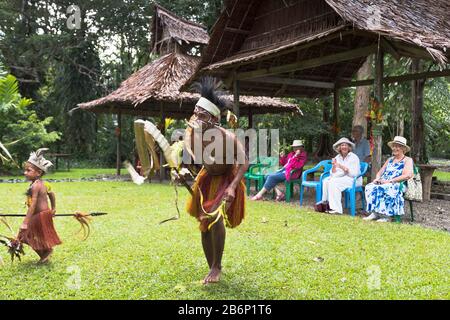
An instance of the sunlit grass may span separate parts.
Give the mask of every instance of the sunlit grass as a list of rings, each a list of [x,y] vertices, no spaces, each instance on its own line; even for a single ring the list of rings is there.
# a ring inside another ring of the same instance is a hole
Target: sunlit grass
[[[75,182],[52,184],[57,195],[58,213],[71,213],[76,210],[91,211],[106,211],[110,215],[95,218],[90,239],[83,242],[77,234],[79,224],[71,218],[55,218],[56,227],[64,243],[56,249],[50,266],[36,266],[37,256],[27,246],[24,261],[11,265],[5,249],[0,248],[3,264],[0,268],[0,299],[385,299],[450,299],[450,269],[450,234],[413,225],[391,223],[385,224],[367,222],[347,216],[332,216],[301,209],[296,202],[291,205],[268,202],[247,202],[247,218],[237,229],[228,229],[223,265],[224,272],[221,284],[204,286],[199,281],[209,272],[201,247],[197,221],[184,213],[180,220],[158,225],[159,221],[175,215],[174,190],[169,186],[148,183],[139,187],[127,182]],[[27,184],[0,184],[0,213],[23,212],[23,195]],[[180,192],[180,208],[184,208],[187,192]],[[22,219],[10,218],[9,222],[17,229]],[[7,229],[0,225],[0,233],[7,233]]]

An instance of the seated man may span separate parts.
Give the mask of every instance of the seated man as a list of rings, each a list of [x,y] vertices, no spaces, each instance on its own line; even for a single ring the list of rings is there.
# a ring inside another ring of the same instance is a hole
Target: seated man
[[[353,127],[352,132],[352,139],[355,145],[353,151],[358,157],[361,163],[362,162],[366,162],[370,164],[371,160],[370,150],[370,146],[369,141],[365,138],[363,136],[364,129],[362,126],[358,125]]]
[[[292,145],[293,151],[286,156],[281,155],[280,164],[282,168],[273,174],[269,174],[263,188],[250,200],[261,200],[266,192],[271,190],[274,188],[277,195],[275,200],[279,201],[284,200],[285,196],[283,192],[276,187],[276,185],[290,179],[294,180],[299,178],[303,170],[297,170],[290,178],[291,171],[295,169],[302,169],[305,164],[307,160],[307,154],[304,148],[304,143],[300,140],[294,140]]]

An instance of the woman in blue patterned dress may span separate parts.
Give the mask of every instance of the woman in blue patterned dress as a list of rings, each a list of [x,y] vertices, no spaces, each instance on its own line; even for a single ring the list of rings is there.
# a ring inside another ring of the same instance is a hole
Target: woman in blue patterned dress
[[[376,220],[379,222],[388,222],[393,215],[404,215],[404,203],[403,192],[400,188],[400,182],[410,179],[413,175],[413,160],[405,155],[410,149],[404,137],[396,136],[393,141],[388,143],[392,150],[393,157],[389,158],[383,166],[378,172],[375,179],[365,187],[365,194],[367,206],[367,212],[371,212],[370,216],[363,219],[365,220]]]

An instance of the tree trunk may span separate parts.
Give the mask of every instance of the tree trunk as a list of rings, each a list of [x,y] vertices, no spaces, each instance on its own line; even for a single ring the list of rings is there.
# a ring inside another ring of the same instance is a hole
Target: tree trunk
[[[367,114],[370,101],[371,86],[360,86],[356,88],[354,107],[354,115],[352,125],[353,126],[359,125],[364,127],[364,133],[367,133],[367,125],[366,114]],[[357,80],[365,80],[370,78],[372,74],[372,63],[373,59],[371,54],[359,70],[357,74]]]
[[[425,79],[420,79],[412,81],[412,98],[411,113],[412,117],[411,130],[411,155],[415,163],[426,163],[427,159],[425,147],[425,132],[423,114],[423,95],[425,83]],[[411,72],[413,73],[420,72],[423,68],[423,64],[420,59],[414,58],[411,65]]]

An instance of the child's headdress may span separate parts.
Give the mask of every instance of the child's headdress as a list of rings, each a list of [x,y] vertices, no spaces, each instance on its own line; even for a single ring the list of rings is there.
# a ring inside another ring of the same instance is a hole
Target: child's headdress
[[[52,162],[51,162],[43,157],[44,152],[50,149],[46,148],[40,148],[35,152],[31,152],[29,158],[27,162],[28,162],[32,164],[46,173],[51,166],[53,166]]]

